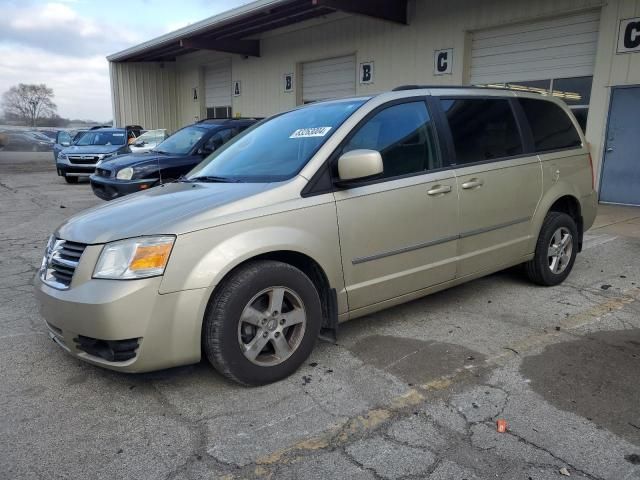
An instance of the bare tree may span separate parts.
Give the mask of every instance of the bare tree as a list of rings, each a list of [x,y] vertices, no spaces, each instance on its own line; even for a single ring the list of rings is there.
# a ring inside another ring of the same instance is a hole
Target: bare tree
[[[32,126],[37,126],[38,119],[51,116],[56,112],[57,106],[52,100],[54,96],[53,89],[49,88],[44,84],[21,84],[11,87],[2,97],[2,105],[6,116],[16,116],[22,119]]]

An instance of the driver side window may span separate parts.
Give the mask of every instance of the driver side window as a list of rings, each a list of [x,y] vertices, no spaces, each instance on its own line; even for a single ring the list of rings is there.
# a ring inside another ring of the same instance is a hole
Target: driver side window
[[[221,131],[217,132],[205,143],[204,148],[208,151],[213,152],[220,148],[222,145],[232,138],[233,134],[233,129],[226,129]]]
[[[366,149],[379,151],[382,157],[384,169],[383,178],[392,178],[441,168],[441,161],[437,153],[433,122],[423,101],[393,105],[377,113],[363,124],[342,150],[342,154],[358,149]]]

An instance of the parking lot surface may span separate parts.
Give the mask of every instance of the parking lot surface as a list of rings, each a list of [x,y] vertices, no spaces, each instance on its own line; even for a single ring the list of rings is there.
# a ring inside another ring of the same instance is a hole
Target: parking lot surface
[[[148,374],[130,375],[103,370],[69,357],[49,339],[33,297],[31,283],[49,233],[68,216],[102,202],[93,196],[87,183],[68,185],[56,174],[50,154],[0,154],[0,442],[0,479],[185,479],[246,478],[324,479],[328,478],[543,479],[640,479],[640,209],[604,207],[567,282],[553,289],[530,285],[516,268],[342,325],[337,344],[319,343],[307,364],[287,381],[251,390],[226,381],[205,363]],[[496,431],[496,419],[507,420],[507,432]]]

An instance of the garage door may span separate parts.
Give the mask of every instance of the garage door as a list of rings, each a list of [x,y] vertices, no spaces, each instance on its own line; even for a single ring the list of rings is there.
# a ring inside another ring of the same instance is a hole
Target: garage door
[[[559,78],[591,76],[594,70],[600,15],[599,11],[590,12],[555,18],[536,22],[520,24],[474,32],[472,37],[471,84],[475,85]]]
[[[302,68],[303,84],[303,99],[304,103],[308,103],[322,100],[355,96],[356,92],[356,63],[355,56],[348,56],[304,63]]]
[[[231,60],[226,60],[205,68],[205,99],[207,111],[207,118],[231,118],[232,92]]]

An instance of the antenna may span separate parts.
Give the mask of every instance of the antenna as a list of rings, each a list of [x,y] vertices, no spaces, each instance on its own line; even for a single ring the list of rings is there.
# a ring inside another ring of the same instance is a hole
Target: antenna
[[[159,179],[160,185],[163,185],[162,179],[162,175],[160,166],[159,157],[156,157],[157,167],[158,167]]]

